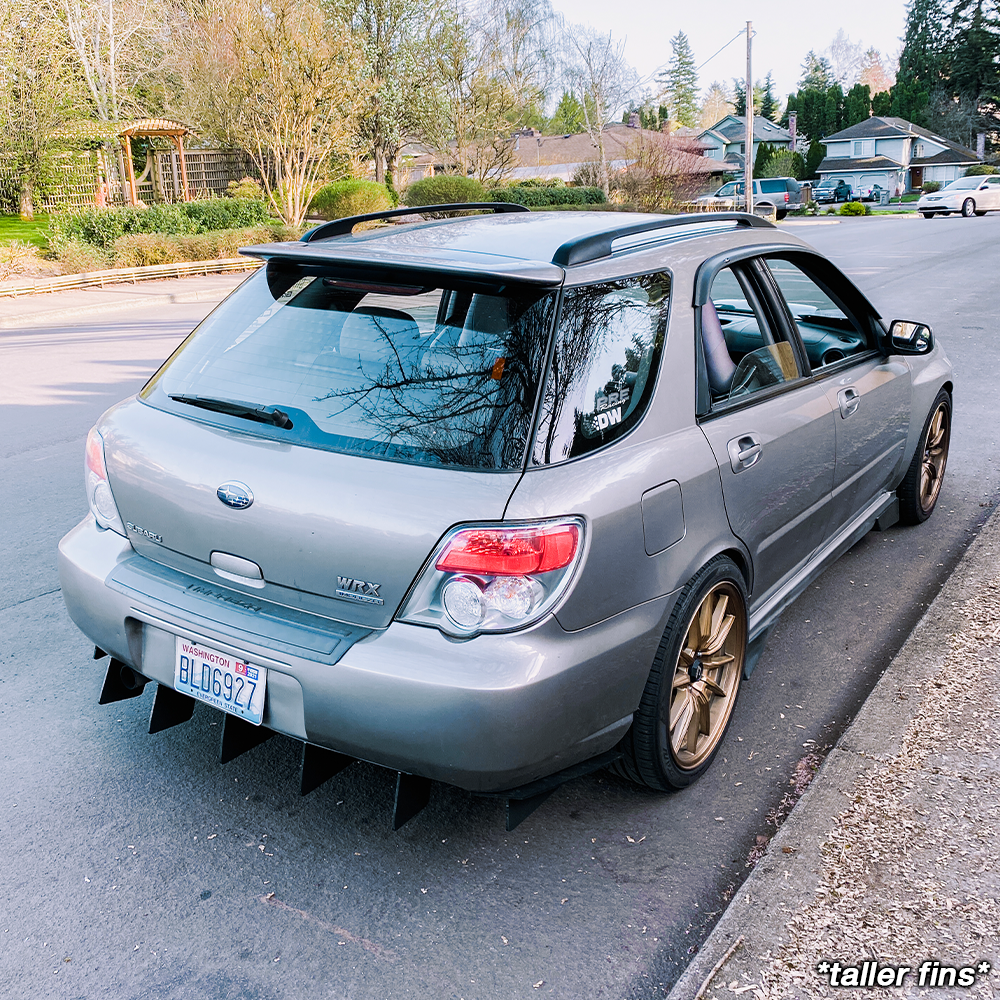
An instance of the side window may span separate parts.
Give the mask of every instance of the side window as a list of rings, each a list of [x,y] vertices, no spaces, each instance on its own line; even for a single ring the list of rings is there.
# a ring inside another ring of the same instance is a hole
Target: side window
[[[772,386],[797,379],[802,375],[793,345],[782,336],[779,326],[769,314],[753,277],[753,267],[741,265],[720,270],[713,282],[709,300],[701,309],[700,325],[708,379],[713,405],[721,405]]]
[[[589,452],[623,435],[639,421],[651,397],[666,331],[670,291],[670,275],[662,273],[568,289],[564,295],[551,363],[546,379],[533,455],[533,464],[551,464]]]
[[[791,261],[779,259],[768,259],[767,265],[786,302],[806,351],[810,366],[815,371],[838,362],[849,356],[866,352],[870,349],[870,335],[865,332],[863,323],[852,317],[843,303],[836,300],[817,280]]]

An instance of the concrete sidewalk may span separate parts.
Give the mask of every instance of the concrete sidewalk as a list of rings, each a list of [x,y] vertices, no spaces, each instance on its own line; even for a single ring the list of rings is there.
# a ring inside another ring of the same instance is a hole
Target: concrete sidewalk
[[[1000,514],[993,515],[823,765],[710,936],[668,996],[673,1000],[720,1000],[738,995],[763,999],[850,996],[877,997],[1000,997],[1000,606]]]
[[[11,329],[62,322],[68,319],[91,317],[118,312],[178,303],[202,301],[219,301],[253,272],[247,271],[109,285],[0,299],[0,329]]]

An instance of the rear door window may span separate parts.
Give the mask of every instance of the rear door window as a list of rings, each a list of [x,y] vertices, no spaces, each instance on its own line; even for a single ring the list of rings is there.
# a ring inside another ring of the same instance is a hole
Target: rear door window
[[[481,469],[523,468],[555,310],[556,292],[508,285],[500,289],[431,276],[419,279],[387,273],[383,277],[311,273],[272,262],[211,314],[165,364],[141,394],[144,400],[183,415],[294,444],[423,464],[439,464]]]
[[[534,464],[550,464],[587,453],[622,436],[637,424],[651,398],[666,332],[671,283],[669,274],[660,273],[569,289],[565,292],[544,392],[533,454]]]

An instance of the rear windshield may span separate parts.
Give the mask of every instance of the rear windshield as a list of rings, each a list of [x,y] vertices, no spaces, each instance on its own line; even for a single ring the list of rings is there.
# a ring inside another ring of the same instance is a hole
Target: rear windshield
[[[378,277],[313,273],[273,262],[239,288],[188,337],[140,394],[145,401],[183,415],[289,443],[408,462],[485,469],[516,469],[523,465],[554,312],[555,291],[522,286],[487,287],[442,278]]]

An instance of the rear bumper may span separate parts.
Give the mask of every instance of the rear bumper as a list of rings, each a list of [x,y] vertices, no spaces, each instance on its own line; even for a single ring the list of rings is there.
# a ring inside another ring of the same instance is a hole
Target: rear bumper
[[[263,724],[280,733],[390,768],[443,781],[473,791],[496,791],[521,785],[606,751],[623,735],[640,698],[674,595],[664,596],[577,632],[565,632],[552,616],[525,632],[454,640],[433,629],[395,622],[382,631],[362,629],[274,605],[255,610],[245,607],[245,595],[174,572],[135,554],[127,540],[87,519],[61,539],[58,565],[65,603],[73,620],[96,644],[153,681],[172,687],[176,634],[243,657],[269,669]]]

